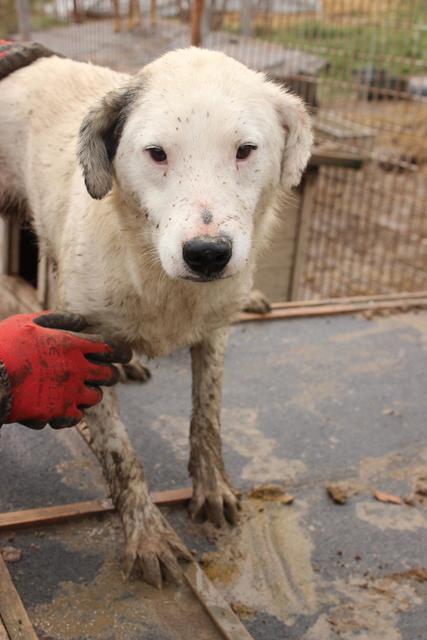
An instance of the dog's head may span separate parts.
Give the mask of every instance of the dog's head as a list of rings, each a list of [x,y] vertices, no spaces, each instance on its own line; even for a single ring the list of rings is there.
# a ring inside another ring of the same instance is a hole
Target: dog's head
[[[309,157],[312,143],[310,120],[301,100],[222,53],[190,48],[169,53],[146,67],[125,86],[108,94],[89,111],[80,128],[79,157],[88,193],[94,198],[101,199],[112,189],[114,182],[136,216],[136,222],[149,236],[165,272],[172,278],[205,281],[232,276],[241,271],[250,260],[251,249],[260,234],[264,233],[263,215],[277,192],[298,184]]]

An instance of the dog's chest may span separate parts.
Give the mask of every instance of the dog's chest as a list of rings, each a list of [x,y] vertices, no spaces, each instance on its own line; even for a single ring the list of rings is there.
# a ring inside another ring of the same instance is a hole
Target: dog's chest
[[[209,297],[207,290],[200,292],[191,290],[187,291],[172,288],[162,292],[163,295],[151,296],[137,296],[128,294],[123,297],[117,296],[116,303],[109,307],[111,311],[108,315],[103,314],[101,324],[109,329],[115,335],[129,342],[134,348],[150,357],[166,355],[181,348],[186,347],[199,341],[216,329],[228,325],[239,307],[238,298],[230,296],[226,297],[215,292]]]

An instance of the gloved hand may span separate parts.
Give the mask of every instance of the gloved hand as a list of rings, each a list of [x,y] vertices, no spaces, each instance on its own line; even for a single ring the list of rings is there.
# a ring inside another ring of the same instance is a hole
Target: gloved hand
[[[9,388],[6,397],[10,409],[5,417],[5,422],[19,422],[32,428],[41,429],[49,422],[53,428],[62,428],[76,425],[83,417],[83,411],[102,400],[100,385],[111,386],[118,381],[118,372],[111,362],[126,363],[131,359],[130,347],[105,342],[99,336],[75,333],[85,329],[88,325],[82,316],[68,313],[47,313],[40,314],[16,315],[0,323],[0,361],[3,365],[2,374],[3,387]]]

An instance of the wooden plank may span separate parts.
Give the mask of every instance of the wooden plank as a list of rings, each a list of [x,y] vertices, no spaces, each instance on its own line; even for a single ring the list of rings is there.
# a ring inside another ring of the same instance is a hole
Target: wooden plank
[[[10,640],[37,640],[37,636],[22,602],[21,598],[16,590],[6,565],[0,554],[0,617],[7,632]]]
[[[37,293],[35,289],[24,280],[17,276],[12,276],[2,275],[0,278],[0,318],[4,318],[14,314],[34,312],[41,310],[41,306],[37,298]]]
[[[10,225],[10,221],[4,219],[0,217],[0,275],[4,275],[8,273],[9,255],[9,245]]]
[[[10,640],[6,630],[0,618],[0,640]]]
[[[394,293],[374,295],[365,295],[345,297],[314,300],[293,301],[289,302],[285,301],[279,302],[273,302],[271,305],[273,309],[302,308],[323,306],[341,304],[354,304],[360,302],[369,302],[373,304],[383,301],[393,301],[417,299],[427,297],[427,290],[420,290],[422,291],[403,293]]]
[[[199,565],[195,563],[190,563],[184,573],[185,578],[190,588],[225,639],[226,640],[253,640],[253,638],[248,632],[238,618],[206,575],[202,570]]]
[[[336,150],[328,150],[319,148],[317,151],[315,147],[309,161],[309,167],[331,166],[336,167],[356,169],[361,169],[363,165],[364,161],[362,156],[358,154],[353,154]]]
[[[300,210],[297,225],[296,238],[294,252],[292,273],[291,274],[288,298],[291,300],[297,299],[303,270],[305,265],[310,223],[310,219],[314,206],[314,201],[318,176],[318,169],[314,167],[309,168],[303,177],[302,188],[302,197]]]
[[[37,508],[3,513],[0,514],[0,530],[42,525],[52,524],[97,514],[112,512],[114,508],[110,500],[94,500],[84,502],[72,503],[63,505]],[[184,503],[190,500],[192,495],[192,489],[190,487],[158,492],[153,492],[151,495],[155,504],[159,506],[163,506]]]
[[[376,311],[387,310],[407,311],[411,309],[420,308],[427,308],[427,297],[418,298],[379,302],[365,302],[350,304],[332,304],[323,306],[282,308],[275,309],[271,312],[266,314],[244,313],[240,314],[238,322],[284,319],[333,315],[342,314],[350,314],[359,313],[365,311],[372,311],[374,314]]]
[[[254,280],[254,288],[260,289],[269,301],[281,301],[287,299],[292,272],[295,237],[297,229],[301,195],[297,194],[285,206],[284,214],[280,216],[276,223],[274,235],[272,236],[268,251],[262,252],[257,259],[256,270]]]

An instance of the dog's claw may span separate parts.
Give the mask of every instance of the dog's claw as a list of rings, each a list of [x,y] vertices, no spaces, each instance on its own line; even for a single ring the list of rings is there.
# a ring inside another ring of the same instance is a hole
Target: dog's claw
[[[175,533],[164,520],[160,513],[156,514],[155,509],[150,512],[150,526],[146,527],[143,532],[136,531],[132,533],[128,540],[125,559],[125,575],[129,578],[135,569],[140,571],[143,581],[160,590],[164,581],[178,586],[182,581],[182,571],[179,561],[192,562],[192,556]]]
[[[239,518],[240,502],[234,491],[231,487],[225,480],[221,480],[214,489],[210,488],[204,491],[202,486],[195,486],[192,500],[189,507],[190,515],[193,520],[207,519],[219,528],[226,526],[227,522],[233,525],[237,525]]]

